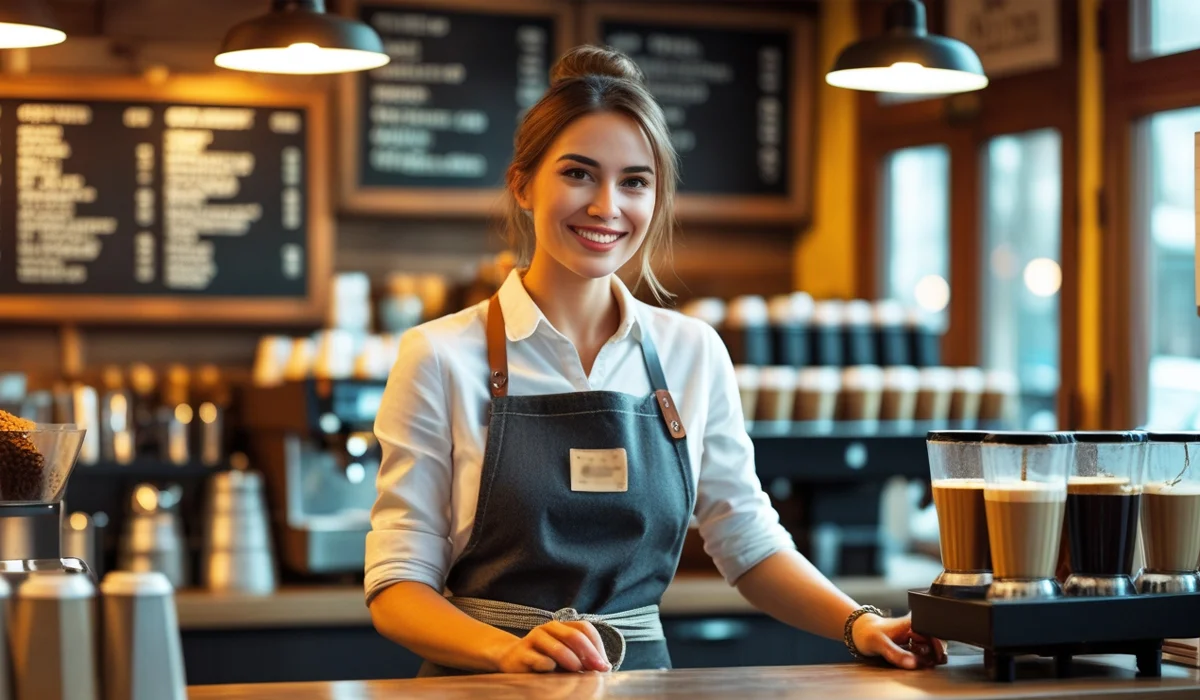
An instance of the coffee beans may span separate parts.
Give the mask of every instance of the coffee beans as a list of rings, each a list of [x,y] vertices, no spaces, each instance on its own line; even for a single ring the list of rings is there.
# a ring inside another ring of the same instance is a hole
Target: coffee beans
[[[0,410],[0,501],[29,501],[41,499],[45,463],[44,459],[28,436],[28,432],[37,428],[35,423]]]

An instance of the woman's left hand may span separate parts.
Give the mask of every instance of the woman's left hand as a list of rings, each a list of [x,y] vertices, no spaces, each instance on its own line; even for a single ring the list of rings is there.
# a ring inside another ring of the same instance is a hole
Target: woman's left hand
[[[910,614],[899,618],[886,618],[871,614],[863,614],[855,621],[852,630],[854,644],[863,656],[880,656],[896,667],[907,669],[925,668],[946,663],[947,658],[944,643],[940,640],[922,635],[912,630]]]

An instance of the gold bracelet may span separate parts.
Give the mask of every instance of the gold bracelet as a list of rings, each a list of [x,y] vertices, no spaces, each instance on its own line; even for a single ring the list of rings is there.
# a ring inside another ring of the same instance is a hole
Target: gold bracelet
[[[874,606],[868,605],[864,605],[853,611],[848,617],[844,627],[844,634],[843,641],[849,651],[854,658],[860,660],[866,658],[858,650],[854,641],[852,633],[852,629],[855,622],[858,618],[865,614],[873,614],[881,617],[886,617],[882,610]]]

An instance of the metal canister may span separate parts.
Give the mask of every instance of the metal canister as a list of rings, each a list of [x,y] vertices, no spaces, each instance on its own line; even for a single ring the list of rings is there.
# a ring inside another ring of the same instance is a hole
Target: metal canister
[[[164,574],[176,589],[189,584],[189,573],[187,545],[177,507],[182,495],[182,488],[175,484],[162,490],[151,484],[139,484],[133,490],[129,514],[119,546],[118,569],[139,572],[156,571]]]
[[[116,366],[109,366],[103,372],[103,391],[100,397],[100,420],[99,429],[102,455],[105,460],[120,464],[128,464],[133,461],[136,453],[136,437],[133,393],[127,388],[120,368]]]
[[[208,483],[208,497],[204,516],[201,575],[204,586],[213,591],[255,594],[270,594],[275,590],[277,578],[261,472],[236,469],[212,475]]]

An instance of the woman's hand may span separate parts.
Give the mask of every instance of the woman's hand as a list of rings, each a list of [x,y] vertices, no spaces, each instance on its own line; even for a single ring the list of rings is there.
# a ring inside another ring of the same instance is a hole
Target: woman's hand
[[[863,656],[880,656],[893,665],[905,669],[923,668],[946,663],[947,658],[944,644],[939,640],[912,631],[910,614],[900,618],[885,618],[870,614],[863,614],[855,621],[852,630],[854,644]]]
[[[496,663],[497,670],[503,673],[545,673],[560,669],[571,672],[594,671],[608,671],[612,668],[607,660],[602,639],[591,623],[585,621],[565,622],[551,621],[533,629],[525,636],[501,651]]]

